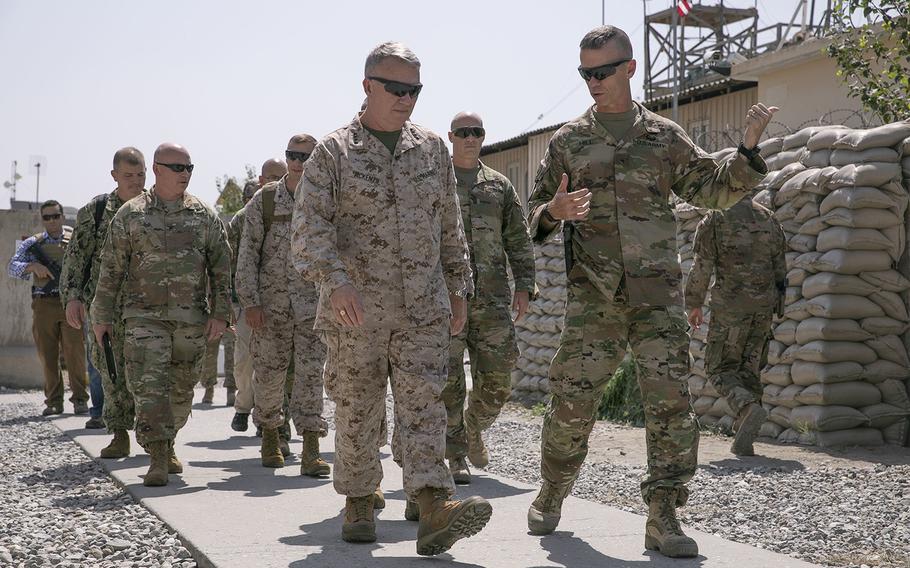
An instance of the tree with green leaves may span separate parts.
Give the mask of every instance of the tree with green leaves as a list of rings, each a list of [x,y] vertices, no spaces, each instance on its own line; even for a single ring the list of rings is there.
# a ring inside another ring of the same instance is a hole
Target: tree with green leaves
[[[245,165],[245,178],[242,183],[234,176],[225,175],[220,178],[216,178],[216,188],[219,194],[219,197],[216,202],[216,207],[220,213],[230,215],[234,214],[243,207],[243,187],[250,181],[256,181],[258,177],[255,170],[250,164]]]
[[[871,0],[837,0],[833,13],[834,24],[831,33],[832,42],[826,52],[837,62],[839,75],[848,87],[850,96],[859,98],[864,108],[878,116],[885,123],[906,119],[910,116],[910,32],[910,0],[877,1]],[[860,25],[856,20],[861,13],[863,21]]]

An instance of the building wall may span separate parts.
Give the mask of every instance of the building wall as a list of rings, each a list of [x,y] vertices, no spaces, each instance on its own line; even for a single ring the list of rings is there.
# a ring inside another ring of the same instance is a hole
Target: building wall
[[[679,106],[677,122],[688,133],[695,143],[710,151],[714,151],[724,148],[738,145],[745,125],[745,115],[749,108],[759,100],[757,86],[748,89],[721,95]],[[657,112],[662,116],[672,119],[672,108]]]
[[[528,162],[527,157],[528,147],[525,145],[519,147],[482,156],[481,160],[488,166],[508,177],[515,188],[523,205],[527,203],[528,187],[529,183],[528,174]]]

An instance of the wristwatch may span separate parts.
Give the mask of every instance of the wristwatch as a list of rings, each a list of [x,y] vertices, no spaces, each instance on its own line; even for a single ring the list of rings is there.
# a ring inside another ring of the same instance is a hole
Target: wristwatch
[[[760,150],[757,146],[751,149],[746,148],[741,141],[737,149],[738,153],[742,154],[748,161],[752,161],[760,155]]]

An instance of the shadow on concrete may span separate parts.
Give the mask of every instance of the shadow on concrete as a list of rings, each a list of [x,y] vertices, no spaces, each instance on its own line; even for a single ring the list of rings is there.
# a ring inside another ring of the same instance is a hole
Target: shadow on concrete
[[[161,487],[145,487],[142,482],[128,484],[124,484],[128,491],[135,496],[136,499],[143,499],[166,496],[185,495],[204,491],[205,487],[191,486],[184,481],[179,474],[169,474],[168,485]],[[145,478],[144,474],[138,477]]]
[[[476,495],[492,500],[533,492],[533,489],[525,489],[513,486],[497,479],[474,475],[470,485],[456,485],[456,499],[463,499],[469,496]],[[406,495],[403,489],[398,489],[386,492],[384,488],[385,499],[406,501]],[[495,502],[494,505],[494,515],[495,513]]]
[[[187,464],[192,467],[219,469],[235,475],[223,481],[211,482],[206,485],[208,489],[220,491],[244,492],[244,496],[255,497],[268,497],[278,495],[285,491],[318,487],[332,482],[330,477],[316,478],[297,475],[292,476],[282,475],[276,475],[276,469],[261,467],[261,460],[257,457],[247,459],[227,461],[192,461]]]
[[[445,561],[445,567],[464,568],[484,568],[477,564],[454,561],[450,554],[442,554],[425,560],[416,555],[417,523],[400,520],[376,520],[376,543],[346,543],[341,538],[343,510],[336,516],[316,523],[301,525],[302,534],[278,539],[282,544],[296,546],[319,547],[319,551],[308,555],[300,560],[290,563],[289,568],[363,567],[394,568],[417,565],[424,562]],[[374,551],[382,549],[385,545],[406,542],[413,542],[415,556],[373,556]]]
[[[183,444],[190,447],[202,448],[216,450],[236,450],[248,447],[259,447],[261,444],[261,440],[253,435],[232,435],[230,438],[218,440],[191,442]]]
[[[744,457],[722,459],[700,464],[699,468],[711,472],[712,475],[721,477],[732,475],[739,475],[744,471],[749,471],[756,475],[772,475],[805,470],[805,465],[797,460],[788,460],[759,456],[742,456]]]
[[[643,555],[649,558],[647,560],[633,561],[619,559],[608,556],[597,550],[582,538],[576,537],[573,532],[559,531],[540,538],[540,546],[547,551],[549,560],[566,568],[594,566],[606,568],[637,568],[646,566],[655,568],[663,566],[686,568],[701,566],[706,558],[702,556],[689,559],[671,559],[653,551],[643,551]]]

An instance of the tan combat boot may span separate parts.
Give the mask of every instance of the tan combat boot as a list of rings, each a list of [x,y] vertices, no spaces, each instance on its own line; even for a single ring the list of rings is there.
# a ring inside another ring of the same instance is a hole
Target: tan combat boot
[[[545,481],[542,486],[539,493],[529,509],[527,519],[529,532],[533,535],[544,535],[551,534],[556,528],[561,518],[561,506],[569,490],[560,490],[555,486]]]
[[[127,430],[115,430],[113,438],[108,446],[102,449],[99,456],[106,459],[121,458],[128,457],[130,453],[130,439]]]
[[[173,440],[168,442],[168,474],[178,474],[183,473],[183,468],[182,464],[175,454],[175,444]]]
[[[303,431],[303,447],[301,455],[301,461],[300,474],[306,476],[315,477],[326,476],[330,474],[330,465],[322,459],[319,454],[319,436],[318,432],[310,431]]]
[[[737,429],[731,448],[731,452],[735,455],[740,456],[755,456],[753,443],[762,425],[767,418],[768,414],[760,404],[756,403],[751,403],[745,407],[740,411]]]
[[[148,486],[165,486],[168,482],[168,443],[165,439],[159,441],[149,442],[146,447],[146,451],[150,456],[151,463],[149,469],[144,478],[143,485]]]
[[[284,458],[279,446],[279,431],[275,428],[271,428],[263,427],[263,431],[261,447],[261,462],[264,467],[280,468],[284,466]]]
[[[677,519],[675,512],[677,504],[677,489],[657,488],[650,497],[648,519],[646,525],[645,548],[649,550],[655,550],[668,557],[677,558],[694,557],[698,555],[698,547],[695,541],[684,534]]]
[[[376,541],[375,524],[373,513],[374,494],[361,497],[347,497],[345,505],[344,518],[342,529],[342,537],[344,541],[355,543],[368,543]]]
[[[489,454],[483,440],[481,431],[476,426],[472,426],[473,421],[466,418],[465,423],[468,447],[468,452],[467,457],[475,467],[484,468],[489,464]]]
[[[449,460],[449,468],[455,484],[462,485],[466,485],[471,483],[471,475],[464,457],[454,458]]]
[[[386,507],[386,503],[382,489],[378,485],[373,494],[373,506],[374,510],[381,510]]]
[[[438,555],[450,549],[458,540],[473,536],[482,530],[490,519],[492,514],[492,506],[480,496],[473,496],[461,501],[449,501],[446,489],[432,488],[423,488],[417,496],[420,512],[417,546],[417,554],[427,556]]]

